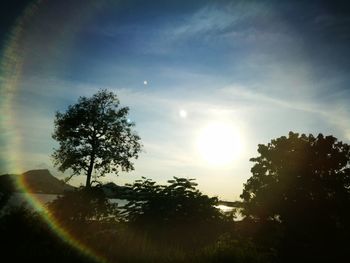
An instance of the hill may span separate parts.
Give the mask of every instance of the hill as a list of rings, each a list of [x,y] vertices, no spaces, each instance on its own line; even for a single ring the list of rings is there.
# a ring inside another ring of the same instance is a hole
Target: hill
[[[103,184],[102,187],[103,190],[106,196],[109,198],[127,199],[132,193],[132,191],[129,187],[125,186],[119,186],[112,182],[108,182],[110,183]]]
[[[14,174],[10,174],[0,175],[0,184],[1,188],[4,188],[16,192],[24,191],[18,187],[15,182],[19,179],[26,185],[26,189],[30,192],[34,193],[53,194],[61,194],[65,191],[70,191],[74,189],[74,187],[61,181],[55,177],[46,169],[42,169],[38,170],[31,170],[19,175]]]

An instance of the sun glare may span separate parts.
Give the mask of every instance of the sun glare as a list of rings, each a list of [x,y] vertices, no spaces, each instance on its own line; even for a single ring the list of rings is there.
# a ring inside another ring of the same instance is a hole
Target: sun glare
[[[236,128],[232,125],[225,123],[211,123],[205,127],[201,130],[197,139],[197,149],[199,153],[204,160],[211,165],[224,165],[232,162],[239,156],[242,151],[242,139],[240,134]]]

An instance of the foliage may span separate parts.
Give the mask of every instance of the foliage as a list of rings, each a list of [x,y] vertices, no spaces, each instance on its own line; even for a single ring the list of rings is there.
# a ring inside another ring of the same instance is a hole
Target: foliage
[[[48,208],[55,218],[61,222],[67,225],[71,224],[75,226],[79,224],[82,224],[94,221],[100,221],[117,220],[118,210],[117,205],[112,204],[109,202],[100,186],[94,186],[96,187],[86,188],[82,187],[73,191],[68,191],[63,195],[54,200],[48,204]]]
[[[135,182],[131,187],[133,195],[130,198],[130,202],[124,207],[126,216],[129,222],[159,239],[165,242],[180,243],[183,245],[188,244],[192,247],[194,243],[201,244],[212,240],[223,232],[233,222],[216,208],[218,200],[215,196],[211,198],[201,193],[196,187],[197,184],[191,179],[180,178],[174,177],[174,179],[168,181],[169,185],[157,185],[154,181],[144,178]]]
[[[141,147],[140,138],[132,129],[134,123],[130,122],[127,117],[129,111],[129,107],[119,107],[119,100],[115,94],[106,90],[101,90],[89,98],[85,97],[80,97],[77,103],[68,107],[68,110],[64,113],[57,112],[55,120],[55,129],[52,137],[59,142],[59,148],[54,151],[53,155],[54,163],[62,172],[70,168],[73,172],[72,176],[85,171],[87,177],[86,184],[88,188],[91,184],[91,176],[94,170],[99,172],[98,176],[102,176],[106,173],[112,172],[117,173],[119,169],[126,171],[133,170],[133,163],[129,160],[132,158],[137,158]]]
[[[7,211],[9,212],[0,217],[0,230],[1,258],[3,261],[16,262],[66,262],[89,263],[93,261],[84,256],[79,252],[59,238],[41,218],[40,214],[29,210],[23,207],[18,207]]]
[[[87,188],[82,187],[71,192],[67,192],[49,204],[49,209],[52,215],[67,232],[81,243],[90,248],[98,254],[106,258],[108,262],[263,262],[259,259],[265,256],[248,240],[235,238],[235,229],[231,218],[227,217],[214,207],[217,203],[217,198],[211,198],[200,193],[192,179],[175,178],[166,185],[159,185],[152,181],[144,178],[130,186],[134,193],[129,195],[130,203],[124,208],[128,221],[121,220],[117,208],[109,203],[104,194],[102,187],[98,186]],[[13,212],[0,219],[1,241],[6,244],[6,255],[17,262],[29,259],[34,262],[90,262],[77,251],[60,240],[40,218],[39,214],[26,212],[22,213]],[[16,242],[21,244],[16,246]]]
[[[199,250],[193,257],[190,261],[193,262],[208,262],[215,263],[213,262],[221,263],[225,262],[250,263],[257,263],[274,262],[275,256],[272,251],[260,251],[258,247],[251,241],[246,239],[238,239],[229,234],[225,234],[220,237],[214,244],[210,245]]]
[[[255,163],[251,171],[253,175],[246,183],[241,197],[244,201],[243,214],[254,221],[262,223],[270,221],[283,225],[283,239],[282,246],[291,253],[295,253],[291,251],[293,247],[303,252],[307,246],[307,253],[312,256],[315,251],[337,251],[344,242],[345,238],[345,233],[349,233],[350,208],[350,146],[331,136],[324,137],[321,133],[316,138],[312,135],[308,136],[290,132],[288,137],[283,136],[272,141],[266,145],[258,145],[259,156],[250,160]]]
[[[218,201],[216,197],[210,198],[202,193],[194,187],[198,184],[193,182],[193,179],[177,178],[168,181],[169,185],[157,185],[154,181],[144,178],[141,180],[137,180],[131,187],[133,194],[130,198],[129,204],[125,207],[129,221],[156,222],[157,225],[162,224],[167,224],[191,222],[199,220],[209,221],[218,219],[222,216],[214,206]]]
[[[216,240],[207,246],[189,247],[187,249],[161,242],[157,243],[149,237],[149,235],[134,231],[124,223],[115,221],[110,224],[106,224],[99,220],[96,227],[92,228],[88,225],[82,224],[77,224],[74,236],[82,243],[96,251],[100,255],[106,258],[108,262],[248,262],[252,263],[257,262],[271,262],[269,261],[260,261],[264,255],[259,252],[250,241],[238,240],[231,236],[225,235]],[[40,215],[21,208],[13,211],[5,216],[0,218],[0,239],[2,246],[2,258],[16,262],[21,262],[25,261],[36,262],[96,262],[87,258],[75,249],[67,244],[52,232],[47,224],[41,220]]]
[[[243,193],[241,196],[245,202],[245,208],[244,213],[249,216],[261,219],[268,219],[285,221],[290,220],[294,221],[307,211],[309,212],[318,211],[327,211],[327,214],[335,215],[349,204],[350,191],[350,150],[349,145],[337,141],[337,139],[331,136],[324,137],[321,133],[318,137],[302,135],[300,136],[296,133],[291,132],[288,137],[281,137],[272,141],[267,145],[259,145],[258,151],[261,155],[250,160],[256,163],[251,170],[253,175],[245,184]]]
[[[165,185],[160,185],[149,179],[143,178],[124,189],[123,196],[127,196],[129,203],[120,209],[109,202],[100,186],[81,188],[60,197],[48,205],[52,214],[66,230],[84,244],[105,257],[110,262],[279,262],[333,262],[335,257],[345,258],[349,246],[350,222],[350,146],[331,136],[308,136],[290,132],[288,137],[280,137],[267,144],[258,146],[259,156],[251,159],[254,163],[252,170],[252,176],[245,185],[242,193],[244,220],[236,222],[216,208],[219,199],[206,196],[197,189],[194,180],[175,177]],[[89,260],[57,238],[37,214],[22,210],[14,210],[0,217],[0,239],[6,257],[10,257],[14,262],[27,260],[39,262],[88,262]]]
[[[0,212],[6,205],[11,196],[15,189],[13,182],[8,175],[4,175],[0,177]]]

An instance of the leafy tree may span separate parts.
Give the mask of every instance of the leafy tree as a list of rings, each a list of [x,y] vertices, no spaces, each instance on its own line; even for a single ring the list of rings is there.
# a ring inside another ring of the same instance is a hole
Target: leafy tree
[[[81,187],[72,191],[68,191],[63,195],[58,197],[48,204],[49,211],[62,223],[75,226],[94,221],[110,221],[117,220],[118,216],[118,212],[117,205],[109,202],[100,185],[88,188]]]
[[[168,181],[168,185],[158,185],[154,181],[145,178],[138,180],[132,185],[130,185],[132,195],[129,198],[129,203],[124,207],[127,220],[138,228],[152,236],[155,240],[175,244],[189,248],[208,242],[213,242],[222,233],[230,227],[233,221],[214,206],[218,204],[218,199],[215,197],[209,197],[201,193],[196,187],[197,184],[193,182],[193,179],[180,178],[174,177],[174,179]]]
[[[169,185],[159,185],[149,179],[144,178],[141,180],[137,180],[133,185],[129,185],[132,195],[128,197],[130,201],[126,208],[127,208],[126,212],[129,220],[134,221],[138,221],[138,220],[149,223],[157,221],[155,225],[182,222],[188,221],[205,220],[215,220],[222,216],[216,207],[218,200],[215,196],[211,198],[206,195],[203,195],[196,187],[197,184],[193,182],[193,179],[180,178],[174,177],[174,179],[168,181]]]
[[[349,229],[350,215],[349,211],[350,203],[350,149],[349,145],[339,141],[333,136],[324,136],[320,133],[317,137],[290,132],[288,137],[283,136],[273,140],[266,145],[258,145],[259,156],[250,160],[255,163],[251,170],[253,175],[244,186],[242,196],[244,209],[243,210],[244,215],[256,222],[275,222],[283,227],[285,236],[289,243],[286,249],[291,250],[291,242],[300,247],[309,247],[310,252],[312,246],[317,247],[314,253],[321,255],[317,250],[325,251],[329,249],[330,242],[344,240],[341,236]]]
[[[55,129],[52,137],[59,142],[59,148],[54,151],[53,155],[54,163],[63,172],[70,168],[73,171],[72,176],[85,172],[86,176],[86,187],[91,187],[91,177],[94,171],[99,171],[98,176],[102,176],[106,173],[113,172],[118,173],[118,170],[129,171],[134,169],[130,158],[137,158],[141,148],[140,137],[131,129],[134,125],[127,117],[129,111],[129,107],[119,107],[119,100],[115,94],[106,90],[101,90],[89,98],[85,97],[80,97],[77,103],[68,107],[68,110],[64,113],[57,112],[55,120]]]

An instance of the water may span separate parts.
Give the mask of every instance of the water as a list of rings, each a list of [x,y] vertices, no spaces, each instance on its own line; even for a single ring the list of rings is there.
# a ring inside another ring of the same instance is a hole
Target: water
[[[53,194],[31,194],[29,195],[33,196],[36,201],[39,205],[35,205],[33,208],[33,206],[30,202],[28,196],[28,194],[24,193],[14,193],[10,198],[7,203],[6,207],[15,207],[24,206],[30,209],[41,209],[50,202],[51,202],[56,199],[59,195]],[[108,200],[112,203],[117,203],[119,207],[120,206],[125,206],[128,202],[127,200],[119,199],[110,199]]]
[[[217,205],[219,206],[214,206],[224,212],[232,212],[234,208],[229,206],[223,205]]]
[[[51,194],[31,194],[40,205],[38,206],[34,206],[30,203],[28,198],[28,194],[22,193],[14,193],[10,198],[5,208],[12,207],[17,207],[22,205],[30,209],[38,210],[42,210],[45,206],[47,204],[52,201],[56,199],[59,195]],[[127,205],[128,201],[124,199],[109,199],[111,203],[116,203],[119,205],[117,206],[122,206]],[[224,205],[218,205],[217,208],[224,212],[229,212],[233,211],[233,209],[235,208]]]
[[[52,194],[31,194],[35,199],[39,205],[35,205],[34,207],[32,202],[31,204],[29,200],[28,194],[24,193],[15,193],[13,194],[12,194],[6,205],[4,209],[11,207],[16,207],[23,206],[30,209],[41,210],[42,210],[45,205],[54,200],[58,197],[58,195]]]

